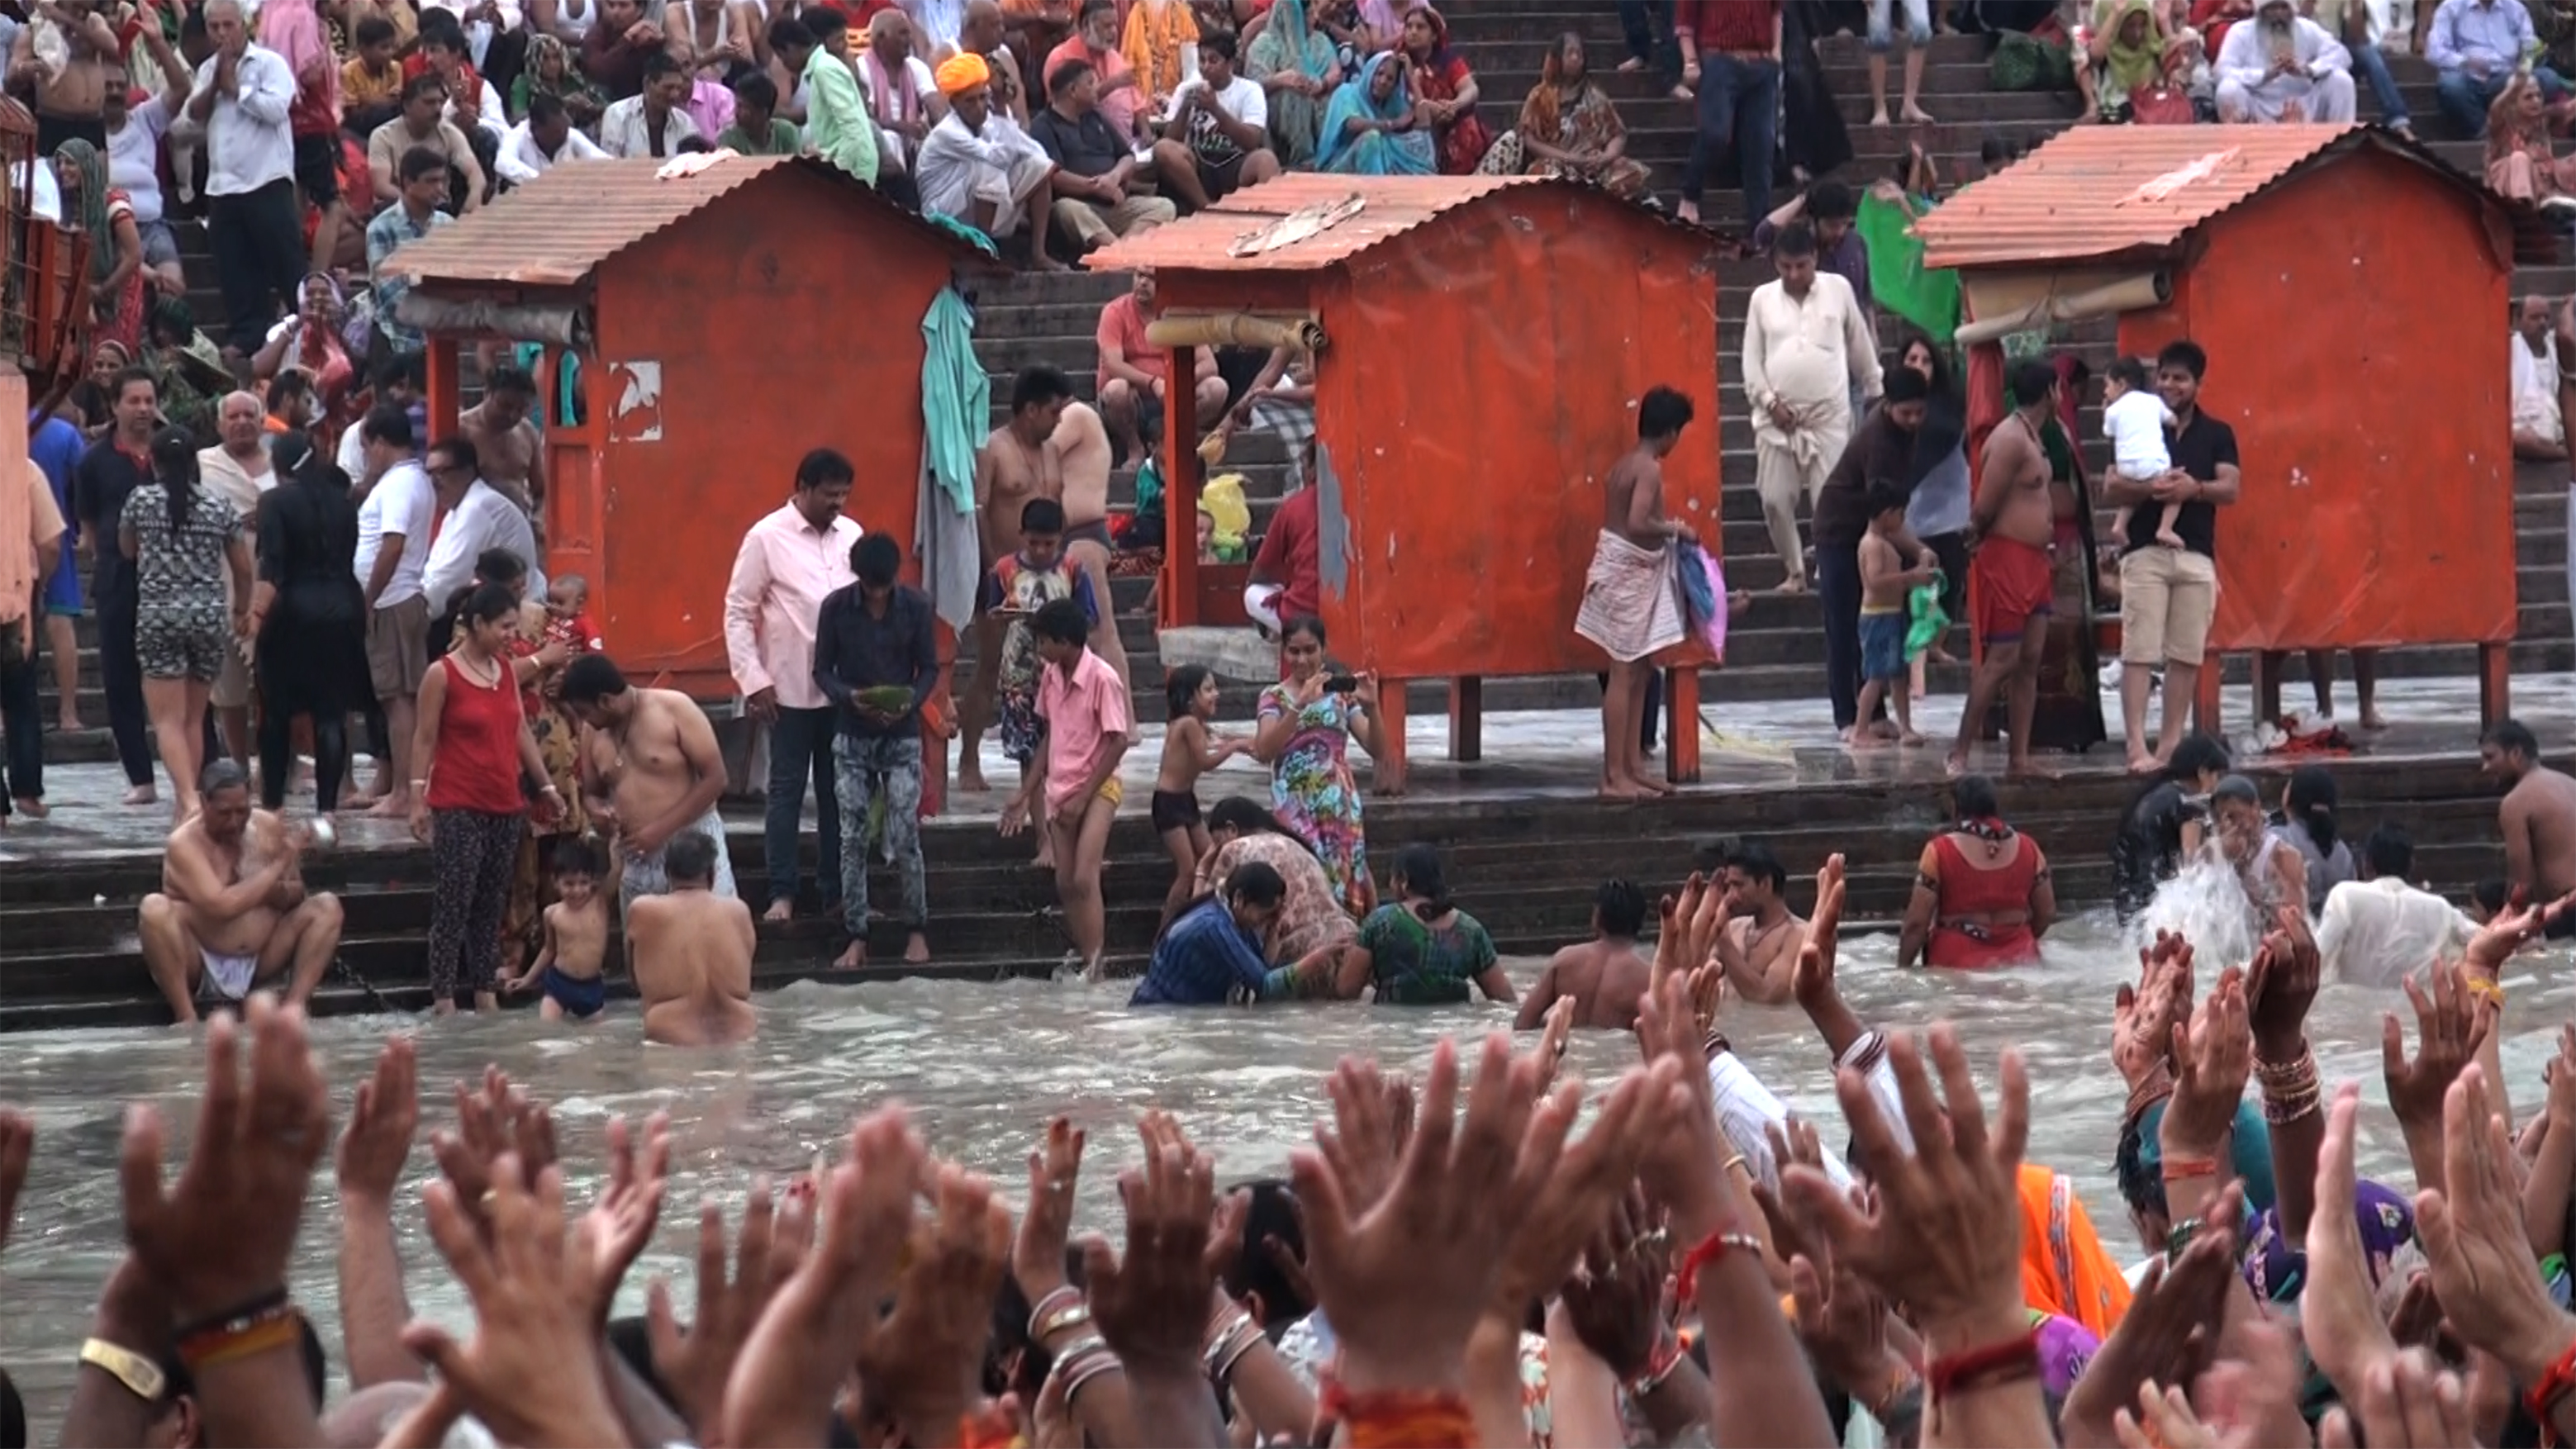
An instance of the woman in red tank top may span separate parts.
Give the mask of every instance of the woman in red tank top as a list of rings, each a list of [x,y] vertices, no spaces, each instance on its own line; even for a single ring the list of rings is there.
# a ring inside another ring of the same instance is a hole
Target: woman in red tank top
[[[495,1010],[503,914],[528,808],[522,778],[546,780],[544,764],[524,715],[519,684],[507,655],[518,624],[519,602],[508,587],[484,583],[467,595],[454,622],[452,649],[432,664],[420,687],[415,757],[424,778],[413,780],[413,833],[430,844],[435,882],[427,968],[436,1012],[452,1012],[459,990],[472,990],[476,1011]],[[540,814],[549,820],[563,810],[557,787],[548,781],[540,791]]]
[[[1920,963],[1938,968],[1982,969],[2037,961],[2039,938],[2054,920],[2055,904],[2047,859],[2037,843],[2003,823],[1993,785],[1982,776],[1964,776],[1952,785],[1957,824],[1925,845],[1900,939],[1897,960],[1904,968]]]

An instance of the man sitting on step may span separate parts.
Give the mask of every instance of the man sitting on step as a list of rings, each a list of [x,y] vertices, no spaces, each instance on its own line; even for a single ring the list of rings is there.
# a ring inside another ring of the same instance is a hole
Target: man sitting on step
[[[148,970],[182,1026],[197,1021],[196,1001],[234,1006],[257,988],[288,976],[285,1001],[292,1006],[307,1001],[336,953],[343,929],[342,906],[331,893],[308,893],[300,876],[299,852],[308,837],[273,812],[253,809],[246,770],[220,758],[201,772],[202,809],[172,831],[167,841],[162,891],[144,897],[139,910],[140,945]]]

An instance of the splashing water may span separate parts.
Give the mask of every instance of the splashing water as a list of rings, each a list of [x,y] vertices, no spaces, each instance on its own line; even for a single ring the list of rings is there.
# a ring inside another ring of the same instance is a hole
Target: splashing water
[[[2161,886],[2148,904],[2127,926],[2130,945],[2143,950],[2160,930],[2178,933],[2193,943],[2197,962],[2218,966],[2242,964],[2250,960],[2258,941],[2254,928],[2257,913],[2234,866],[2224,858],[2214,838],[2170,880]]]

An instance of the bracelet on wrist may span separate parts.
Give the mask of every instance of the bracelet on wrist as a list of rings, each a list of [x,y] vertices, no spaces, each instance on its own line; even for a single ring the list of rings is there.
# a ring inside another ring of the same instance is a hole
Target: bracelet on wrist
[[[1683,1358],[1679,1342],[1670,1332],[1660,1334],[1643,1370],[1621,1385],[1631,1403],[1639,1403],[1663,1385],[1677,1369]]]
[[[1763,1247],[1759,1239],[1726,1226],[1721,1226],[1688,1251],[1677,1268],[1679,1296],[1686,1302],[1694,1297],[1700,1271],[1721,1262],[1732,1251],[1741,1250],[1759,1255]]]
[[[2565,1436],[2557,1434],[2552,1424],[2552,1417],[2559,1405],[2576,1393],[2576,1342],[2571,1342],[2568,1348],[2545,1370],[2526,1396],[2525,1407],[2540,1428],[2543,1445],[2562,1446],[2567,1443]]]
[[[2201,1220],[2195,1216],[2175,1223],[2168,1230],[2165,1253],[2168,1266],[2182,1255],[2201,1227]]]
[[[1963,1394],[2038,1378],[2041,1372],[2037,1329],[2033,1329],[1989,1346],[1933,1359],[1924,1369],[1929,1427],[1937,1429],[1940,1415],[1948,1400]]]
[[[1318,1404],[1324,1417],[1343,1426],[1350,1449],[1469,1449],[1478,1442],[1473,1420],[1462,1395],[1444,1391],[1390,1391],[1352,1395],[1337,1382],[1326,1383]]]
[[[2186,1158],[2166,1157],[2160,1164],[2161,1178],[2167,1182],[2216,1177],[2219,1167],[2215,1158]]]
[[[304,1331],[304,1318],[291,1302],[281,1297],[277,1304],[226,1321],[178,1339],[179,1361],[193,1372],[281,1349],[300,1346]]]
[[[1082,1291],[1068,1285],[1060,1285],[1041,1295],[1032,1307],[1026,1328],[1031,1340],[1041,1342],[1046,1335],[1050,1317],[1063,1311],[1084,1304],[1086,1300]]]

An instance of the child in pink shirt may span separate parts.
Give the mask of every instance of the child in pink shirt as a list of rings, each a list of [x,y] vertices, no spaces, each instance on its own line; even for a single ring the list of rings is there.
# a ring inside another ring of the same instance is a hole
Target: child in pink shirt
[[[1099,980],[1105,943],[1105,915],[1100,882],[1105,851],[1123,791],[1117,772],[1134,728],[1127,688],[1114,670],[1086,647],[1090,623],[1079,603],[1069,597],[1045,603],[1030,622],[1041,664],[1036,687],[1036,709],[1046,728],[1046,738],[1001,817],[1001,832],[1010,836],[1032,824],[1033,808],[1042,804],[1067,931],[1075,946],[1074,955],[1090,979]]]

